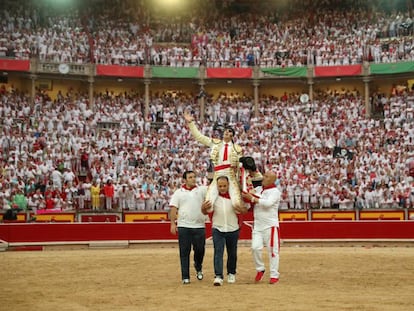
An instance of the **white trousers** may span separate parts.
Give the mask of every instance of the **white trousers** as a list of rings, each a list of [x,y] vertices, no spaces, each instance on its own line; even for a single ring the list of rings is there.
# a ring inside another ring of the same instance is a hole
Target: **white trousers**
[[[260,231],[253,229],[252,236],[252,244],[251,246],[253,258],[255,265],[256,271],[265,271],[265,265],[263,261],[263,247],[267,247],[268,256],[269,260],[270,278],[279,278],[279,256],[280,242],[279,227],[271,227],[264,230]]]

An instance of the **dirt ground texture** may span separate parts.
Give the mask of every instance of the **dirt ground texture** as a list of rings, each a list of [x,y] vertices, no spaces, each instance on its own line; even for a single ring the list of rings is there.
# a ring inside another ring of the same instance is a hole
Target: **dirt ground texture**
[[[393,311],[414,310],[414,246],[373,247],[367,246],[345,247],[331,246],[327,247],[294,245],[281,247],[280,268],[281,275],[280,282],[275,285],[268,284],[268,274],[262,283],[254,284],[255,271],[249,245],[239,246],[237,281],[234,285],[225,283],[222,287],[213,287],[213,249],[211,245],[207,246],[204,267],[205,280],[199,281],[193,276],[189,285],[181,285],[178,251],[177,244],[161,246],[140,246],[124,249],[67,249],[25,252],[9,251],[0,253],[0,310],[60,310],[201,310],[235,310],[240,311],[251,310],[386,310]]]

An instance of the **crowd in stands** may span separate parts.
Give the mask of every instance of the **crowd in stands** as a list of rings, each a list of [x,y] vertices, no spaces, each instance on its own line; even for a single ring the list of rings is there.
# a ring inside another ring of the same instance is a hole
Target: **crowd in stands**
[[[247,12],[235,9],[236,1],[194,0],[190,11],[168,18],[159,11],[150,11],[147,1],[115,1],[98,1],[90,5],[61,10],[36,2],[6,1],[0,13],[0,56],[21,59],[37,57],[42,61],[130,65],[148,64],[181,67],[205,65],[209,67],[243,67],[257,65],[261,67],[356,64],[366,60],[378,63],[414,60],[412,10],[393,10],[380,6],[383,1],[291,0],[289,7],[264,10],[269,2],[265,0]],[[189,109],[200,119],[199,104],[194,94],[174,93],[158,93],[151,96],[149,116],[144,115],[144,99],[142,94],[106,92],[95,96],[92,108],[88,101],[89,96],[71,90],[53,100],[44,92],[38,92],[34,103],[25,95],[12,88],[1,87],[0,92],[0,113],[1,123],[0,208],[7,209],[16,207],[22,210],[160,210],[167,209],[170,196],[181,184],[183,170],[197,170],[200,184],[208,184],[209,150],[193,141],[182,117],[184,110]],[[208,136],[218,135],[213,124],[231,124],[236,130],[236,140],[244,148],[244,154],[253,157],[261,171],[272,169],[278,173],[277,185],[282,192],[281,209],[338,208],[414,208],[414,180],[408,169],[414,158],[414,95],[412,90],[402,88],[389,97],[379,94],[372,96],[372,105],[384,113],[380,119],[366,118],[363,98],[356,91],[317,91],[313,101],[303,105],[298,94],[286,94],[279,98],[263,94],[259,101],[259,117],[253,115],[253,99],[243,94],[229,94],[224,91],[216,97],[206,93],[205,122],[198,127]],[[161,121],[161,128],[153,127],[155,121]]]
[[[182,183],[182,173],[186,170],[197,170],[200,184],[208,184],[209,150],[192,139],[182,116],[186,109],[191,110],[200,121],[199,103],[192,94],[176,93],[159,93],[152,96],[150,102],[150,114],[145,117],[143,111],[144,100],[141,94],[107,92],[96,96],[93,110],[89,104],[86,95],[71,91],[59,94],[56,100],[51,100],[45,92],[38,93],[35,102],[32,106],[27,95],[2,87],[0,94],[0,117],[2,121],[0,180],[1,208],[17,207],[23,210],[31,209],[40,212],[46,210],[160,210],[167,209],[170,196]],[[273,170],[278,174],[277,185],[282,192],[281,209],[338,208],[414,208],[414,180],[407,167],[414,158],[414,93],[410,90],[402,90],[388,98],[380,94],[373,96],[373,103],[381,106],[384,113],[381,119],[366,118],[363,98],[355,91],[317,91],[314,100],[303,105],[298,94],[286,94],[279,98],[262,94],[259,101],[259,117],[253,115],[253,99],[245,95],[222,93],[217,96],[206,95],[205,122],[198,124],[202,132],[209,136],[217,136],[214,123],[229,123],[236,129],[236,142],[244,148],[244,154],[254,158],[260,171]],[[163,121],[160,129],[153,127],[154,121]],[[335,147],[340,148],[340,152],[335,154]]]
[[[168,16],[164,12],[151,10],[150,2],[140,1],[102,1],[83,7],[60,10],[52,6],[42,6],[41,2],[21,5],[19,1],[8,1],[1,12],[0,33],[0,57],[8,56],[23,59],[37,57],[42,61],[128,65],[140,65],[147,64],[177,67],[196,67],[203,64],[209,67],[244,67],[256,65],[262,67],[283,67],[313,65],[320,66],[358,64],[364,61],[383,63],[414,60],[414,52],[412,8],[385,9],[380,0],[366,2],[357,0],[345,1],[330,0],[320,1],[290,0],[290,6],[270,8],[267,2],[249,7],[249,11],[243,11],[236,5],[237,1],[192,1],[194,6]]]

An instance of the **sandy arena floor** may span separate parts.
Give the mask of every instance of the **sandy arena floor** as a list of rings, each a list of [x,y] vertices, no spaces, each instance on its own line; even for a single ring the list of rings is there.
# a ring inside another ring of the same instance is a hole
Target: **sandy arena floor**
[[[282,246],[280,267],[281,279],[277,285],[269,285],[266,280],[256,285],[253,280],[255,273],[249,247],[239,246],[237,284],[226,284],[221,287],[213,287],[212,246],[207,247],[204,269],[205,279],[198,282],[194,276],[190,285],[184,286],[180,281],[178,250],[176,244],[163,246],[139,246],[127,249],[48,250],[41,252],[0,252],[0,310],[42,310],[145,310],[206,310],[210,311],[243,310],[358,310],[405,311],[414,310],[414,247],[366,247],[362,246],[346,247]]]

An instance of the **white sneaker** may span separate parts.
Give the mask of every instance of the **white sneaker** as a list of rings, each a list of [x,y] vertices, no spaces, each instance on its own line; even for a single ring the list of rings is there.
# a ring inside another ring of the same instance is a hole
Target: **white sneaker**
[[[234,274],[229,273],[228,276],[227,282],[232,284],[233,283],[237,282],[236,281],[236,275]]]
[[[182,285],[183,284],[185,285],[190,284],[190,280],[188,279],[183,279],[182,281]]]
[[[223,284],[223,279],[219,277],[215,277],[214,281],[213,285],[214,283],[214,286],[222,286]]]
[[[203,272],[202,271],[198,271],[196,274],[196,278],[199,280],[203,280]]]

